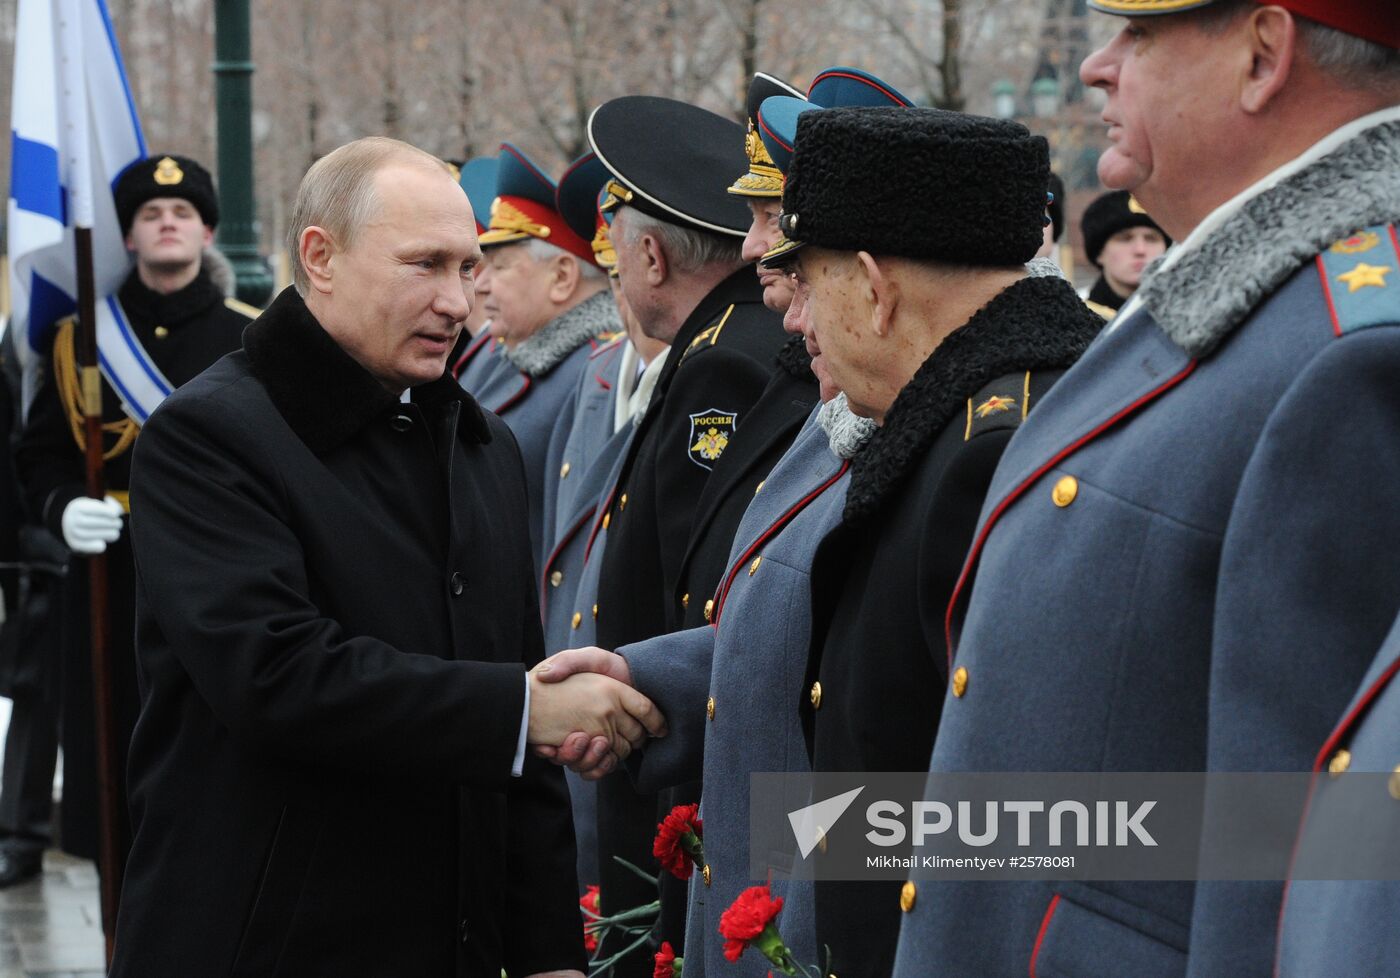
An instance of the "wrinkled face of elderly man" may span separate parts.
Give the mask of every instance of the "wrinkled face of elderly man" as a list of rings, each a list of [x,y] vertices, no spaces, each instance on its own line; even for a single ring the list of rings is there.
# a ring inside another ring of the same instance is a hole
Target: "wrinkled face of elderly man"
[[[475,294],[474,270],[481,259],[473,213],[465,194],[447,171],[425,163],[390,161],[374,175],[373,205],[347,245],[320,228],[311,226],[302,235],[302,261],[309,283],[307,304],[325,329],[349,355],[389,389],[396,392],[441,378],[449,355],[472,308]]]
[[[489,246],[482,265],[490,270],[486,286],[478,288],[478,294],[484,303],[492,334],[512,349],[535,334],[579,299],[592,291],[581,285],[584,275],[581,259],[544,241],[531,240]],[[596,280],[601,286],[602,279],[600,275]]]

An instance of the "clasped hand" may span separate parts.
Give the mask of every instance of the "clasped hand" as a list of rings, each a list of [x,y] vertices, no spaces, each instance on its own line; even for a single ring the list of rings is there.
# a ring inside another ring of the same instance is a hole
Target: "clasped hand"
[[[614,770],[618,763],[650,737],[666,736],[666,719],[649,699],[631,687],[630,671],[624,658],[599,647],[563,651],[538,664],[530,673],[531,704],[527,738],[535,755],[569,767],[588,780],[597,780]]]

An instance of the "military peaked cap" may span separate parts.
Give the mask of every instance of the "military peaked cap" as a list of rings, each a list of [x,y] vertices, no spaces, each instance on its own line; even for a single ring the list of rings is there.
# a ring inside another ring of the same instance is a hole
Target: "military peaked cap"
[[[588,138],[594,151],[612,175],[609,209],[624,203],[656,218],[688,228],[737,237],[745,236],[752,220],[745,202],[727,192],[727,181],[748,166],[741,125],[704,109],[672,99],[649,96],[624,96],[602,104],[588,119]]]
[[[480,235],[480,244],[484,247],[513,243],[533,238],[544,241],[591,263],[594,256],[589,241],[575,234],[556,209],[556,185],[520,149],[508,143],[503,143],[499,154],[495,198],[491,206],[489,228]]]
[[[458,179],[470,202],[476,220],[478,233],[484,233],[488,229],[490,209],[495,197],[498,167],[498,160],[494,157],[477,157],[463,164],[459,169]]]

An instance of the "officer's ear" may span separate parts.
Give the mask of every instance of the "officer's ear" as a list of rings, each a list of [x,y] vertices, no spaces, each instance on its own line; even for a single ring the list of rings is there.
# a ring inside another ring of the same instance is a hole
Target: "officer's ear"
[[[1240,106],[1246,113],[1257,114],[1263,111],[1282,89],[1290,75],[1299,40],[1296,21],[1291,13],[1277,6],[1259,7],[1245,20],[1243,36],[1250,49],[1250,69],[1240,86]]]
[[[552,303],[561,304],[567,301],[573,296],[581,276],[580,259],[574,256],[562,253],[551,257],[548,281],[547,295]]]
[[[899,290],[897,281],[887,274],[875,257],[864,251],[858,251],[856,255],[855,279],[869,310],[871,327],[876,335],[883,337],[889,334],[895,310],[899,300]]]
[[[299,258],[311,288],[328,295],[332,290],[332,259],[336,250],[334,242],[328,231],[318,226],[309,226],[302,231],[298,241]]]
[[[644,232],[638,241],[643,255],[643,277],[647,284],[653,287],[657,287],[665,283],[669,274],[669,258],[661,241],[654,235]]]

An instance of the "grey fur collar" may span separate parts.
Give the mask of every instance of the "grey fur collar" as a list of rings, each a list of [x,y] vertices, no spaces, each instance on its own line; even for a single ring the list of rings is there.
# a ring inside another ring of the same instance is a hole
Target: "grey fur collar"
[[[1172,341],[1193,357],[1207,357],[1257,306],[1303,266],[1332,243],[1368,226],[1400,220],[1400,121],[1388,121],[1367,129],[1331,152],[1254,197],[1196,247],[1169,266],[1150,266],[1137,295]]]
[[[828,436],[831,450],[837,457],[844,459],[854,458],[878,427],[873,420],[856,415],[850,410],[845,392],[839,392],[833,399],[823,404],[818,412],[818,422]]]
[[[601,334],[618,332],[621,328],[614,301],[609,290],[605,288],[562,313],[511,350],[502,348],[502,356],[518,369],[532,377],[538,377],[546,374],[581,346]]]

